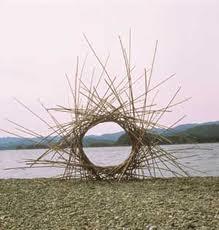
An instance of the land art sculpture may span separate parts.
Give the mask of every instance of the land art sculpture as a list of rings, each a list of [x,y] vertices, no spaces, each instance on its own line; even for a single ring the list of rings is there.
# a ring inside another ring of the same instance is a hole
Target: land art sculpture
[[[158,143],[171,143],[162,133],[171,129],[180,119],[172,124],[170,127],[165,127],[160,124],[160,119],[174,107],[187,100],[176,101],[180,88],[174,93],[172,97],[164,107],[159,107],[156,101],[157,90],[170,79],[175,75],[170,76],[153,86],[151,82],[157,48],[156,44],[151,66],[149,69],[143,69],[141,75],[136,77],[133,73],[135,67],[131,63],[131,35],[129,41],[128,49],[125,48],[120,37],[119,39],[124,65],[125,72],[123,77],[117,77],[109,73],[108,68],[109,57],[104,61],[102,61],[85,35],[84,36],[85,40],[97,62],[101,71],[98,76],[93,72],[89,85],[83,81],[86,62],[85,60],[80,66],[78,58],[77,62],[75,76],[73,81],[66,75],[71,92],[73,106],[68,107],[64,106],[58,106],[55,108],[47,108],[43,105],[44,109],[49,115],[54,124],[53,125],[43,119],[20,101],[17,101],[48,126],[51,131],[49,135],[45,137],[14,122],[13,122],[19,129],[25,133],[40,138],[36,145],[47,141],[48,148],[36,159],[26,161],[28,167],[54,167],[63,168],[63,173],[61,177],[67,179],[73,178],[103,180],[144,179],[150,177],[165,176],[167,172],[175,176],[188,176],[184,166],[178,161],[178,157],[174,153],[174,151],[168,151],[161,147]],[[97,125],[104,122],[114,122],[121,126],[128,135],[131,145],[131,150],[127,159],[123,162],[117,165],[111,166],[103,166],[95,165],[87,156],[83,148],[83,138],[88,130]],[[67,113],[71,115],[71,120],[64,123],[59,122],[53,114],[55,112]],[[138,82],[144,85],[144,90],[135,94],[135,88]],[[159,133],[154,132],[155,128],[161,128],[166,130]]]

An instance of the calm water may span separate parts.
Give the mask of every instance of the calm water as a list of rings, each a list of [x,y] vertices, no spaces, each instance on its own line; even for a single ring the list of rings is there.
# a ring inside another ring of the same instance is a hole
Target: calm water
[[[176,155],[183,158],[179,161],[187,166],[197,170],[201,170],[203,173],[197,171],[187,170],[191,175],[196,176],[219,176],[219,143],[215,144],[201,144],[197,146],[191,145],[175,145],[163,146],[164,148],[174,152],[176,149],[178,153]],[[0,178],[27,178],[46,177],[50,177],[55,176],[62,173],[62,169],[52,168],[21,169],[17,169],[5,170],[7,168],[21,167],[25,166],[24,159],[35,159],[46,150],[7,150],[5,151],[0,151]],[[85,148],[85,151],[89,158],[92,162],[98,165],[115,165],[123,161],[127,158],[130,151],[130,147],[101,147],[99,148]]]

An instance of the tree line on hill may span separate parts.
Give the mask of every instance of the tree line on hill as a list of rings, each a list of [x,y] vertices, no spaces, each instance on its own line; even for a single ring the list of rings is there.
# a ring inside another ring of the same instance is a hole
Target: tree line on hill
[[[146,133],[145,136],[153,134],[157,143],[160,144],[170,144],[169,142],[165,141],[157,141],[157,137],[160,135],[170,140],[171,144],[177,144],[198,143],[210,143],[219,142],[219,122],[209,122],[211,123],[197,124],[187,124],[178,126],[170,130],[156,129],[150,130],[150,133]],[[43,140],[39,138],[25,139],[10,137],[5,138],[0,138],[0,150],[13,149],[33,149],[48,148],[48,144],[49,145],[56,143],[61,139],[54,136],[52,140]],[[98,136],[95,135],[85,136],[83,140],[83,147],[98,147],[121,146],[127,146],[131,144],[130,140],[128,136],[125,132],[119,132],[112,134],[105,134]],[[31,143],[34,142],[34,144]]]

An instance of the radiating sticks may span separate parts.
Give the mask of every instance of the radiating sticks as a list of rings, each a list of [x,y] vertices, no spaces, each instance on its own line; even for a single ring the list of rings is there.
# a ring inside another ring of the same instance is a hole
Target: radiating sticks
[[[86,66],[87,55],[81,67],[79,65],[79,57],[77,57],[76,68],[73,81],[66,75],[66,77],[72,97],[73,105],[68,107],[60,105],[53,108],[46,108],[41,102],[41,105],[50,117],[54,125],[52,125],[30,109],[23,103],[16,99],[16,101],[40,120],[52,130],[48,136],[44,137],[36,132],[22,126],[15,122],[8,120],[20,131],[26,134],[46,140],[54,140],[55,136],[59,136],[59,140],[55,143],[52,142],[48,144],[48,149],[36,159],[32,160],[27,160],[27,166],[36,167],[60,167],[65,169],[62,177],[67,179],[74,178],[104,180],[109,180],[114,179],[118,180],[138,178],[144,179],[149,177],[165,176],[165,172],[169,172],[174,176],[188,176],[188,174],[175,155],[170,151],[165,150],[158,144],[162,142],[170,143],[167,137],[163,136],[163,133],[157,134],[153,132],[154,128],[165,128],[167,132],[180,121],[184,118],[179,119],[170,126],[166,127],[159,123],[161,119],[165,114],[169,113],[172,108],[186,101],[187,99],[175,102],[176,96],[179,94],[180,87],[164,107],[157,108],[158,103],[156,101],[159,92],[159,88],[176,75],[174,73],[154,86],[151,86],[153,71],[154,71],[158,42],[156,43],[150,69],[145,68],[140,76],[134,76],[131,61],[131,32],[130,30],[129,37],[128,49],[125,48],[120,37],[119,38],[120,45],[124,62],[125,72],[118,82],[116,75],[110,76],[107,66],[109,59],[109,55],[103,64],[102,61],[86,36],[84,37],[91,51],[101,68],[101,72],[95,71],[99,69],[94,67],[88,85],[84,79],[84,70]],[[93,164],[86,155],[83,149],[83,138],[86,132],[91,128],[100,123],[109,121],[114,122],[120,125],[126,132],[131,142],[132,147],[128,158],[123,162],[115,166],[106,166],[104,167]],[[58,112],[71,114],[71,119],[63,123],[59,122],[54,113]],[[135,91],[136,83],[141,82],[144,76],[144,90],[137,95]]]

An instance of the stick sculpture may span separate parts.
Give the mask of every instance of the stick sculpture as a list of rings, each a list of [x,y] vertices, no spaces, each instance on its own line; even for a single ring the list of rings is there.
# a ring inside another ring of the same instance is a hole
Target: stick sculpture
[[[71,92],[74,106],[68,108],[63,106],[58,106],[55,108],[46,108],[42,105],[53,121],[55,125],[50,124],[35,113],[28,107],[18,100],[18,102],[47,125],[52,131],[48,136],[44,137],[14,122],[13,123],[23,132],[30,135],[40,137],[40,141],[36,144],[47,142],[49,147],[43,154],[36,159],[27,161],[27,165],[31,167],[59,167],[64,168],[62,178],[70,178],[93,179],[97,180],[106,179],[115,179],[117,180],[139,178],[143,179],[148,177],[164,176],[166,172],[170,173],[174,176],[184,176],[188,175],[183,166],[178,162],[178,158],[171,152],[164,150],[158,143],[163,142],[170,143],[170,141],[161,134],[155,134],[153,130],[156,128],[164,128],[169,129],[175,125],[180,119],[169,127],[164,127],[158,123],[164,114],[168,113],[171,108],[185,101],[175,102],[176,97],[180,90],[178,89],[166,106],[158,109],[155,102],[156,94],[152,100],[148,99],[159,87],[174,76],[173,74],[156,85],[151,88],[151,81],[157,48],[157,43],[156,45],[151,67],[149,70],[144,69],[142,75],[137,78],[133,76],[133,68],[130,61],[131,45],[131,36],[129,39],[129,49],[126,50],[120,37],[119,39],[126,70],[125,77],[119,80],[115,77],[111,77],[107,68],[108,57],[105,63],[102,62],[90,42],[84,34],[85,40],[101,68],[101,73],[98,78],[93,71],[91,85],[87,85],[82,79],[85,66],[85,61],[79,72],[79,61],[77,58],[77,63],[75,76],[75,80],[72,85],[72,81],[66,75]],[[98,166],[91,162],[83,150],[83,138],[88,130],[98,124],[105,122],[114,122],[121,126],[127,134],[131,143],[131,151],[128,158],[123,162],[115,166]],[[71,114],[71,120],[63,124],[58,121],[53,114],[54,111],[62,112]],[[144,82],[144,91],[137,96],[135,95],[134,88],[139,81]],[[103,95],[100,95],[100,88],[103,83],[105,84]],[[58,137],[58,141],[54,142],[54,140]]]

